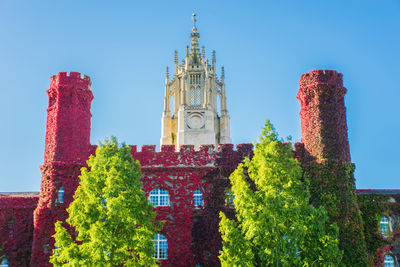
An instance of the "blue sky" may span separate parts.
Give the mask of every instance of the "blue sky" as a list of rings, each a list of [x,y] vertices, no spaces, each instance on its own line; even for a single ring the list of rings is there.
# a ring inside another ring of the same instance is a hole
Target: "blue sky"
[[[0,5],[0,146],[0,192],[39,191],[41,176],[39,166],[43,163],[47,100],[45,91],[49,88],[50,76],[61,71],[78,71],[92,77],[92,88],[95,98],[92,104],[92,128],[91,139],[93,144],[111,135],[129,144],[159,144],[164,92],[165,66],[173,67],[174,50],[178,50],[180,61],[188,44],[192,25],[191,15],[194,10],[197,14],[200,45],[205,45],[207,58],[211,57],[212,50],[216,50],[217,67],[225,66],[228,109],[231,117],[231,136],[234,144],[255,141],[266,118],[271,119],[282,138],[291,135],[294,141],[300,141],[300,107],[296,97],[300,75],[314,69],[334,69],[344,74],[344,85],[349,90],[345,98],[352,161],[356,164],[356,188],[400,188],[398,141],[400,126],[399,111],[400,85],[400,1],[196,1],[21,1],[1,0]]]

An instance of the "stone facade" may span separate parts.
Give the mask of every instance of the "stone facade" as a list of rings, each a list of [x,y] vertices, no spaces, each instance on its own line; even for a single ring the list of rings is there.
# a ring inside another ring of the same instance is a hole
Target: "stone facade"
[[[225,80],[224,69],[223,69],[219,80],[216,71],[216,67],[215,50],[213,53],[211,65],[205,55],[205,46],[202,47],[202,51],[200,54],[198,39],[200,36],[195,25],[190,36],[192,40],[190,48],[187,45],[186,54],[180,66],[178,63],[178,54],[175,50],[175,68],[172,80],[169,79],[169,73],[167,68],[165,84],[164,110],[162,116],[162,122],[161,145],[175,145],[176,150],[182,145],[188,144],[194,145],[197,150],[200,145],[212,144],[215,148],[218,143],[231,143],[230,135],[229,116],[226,103]]]

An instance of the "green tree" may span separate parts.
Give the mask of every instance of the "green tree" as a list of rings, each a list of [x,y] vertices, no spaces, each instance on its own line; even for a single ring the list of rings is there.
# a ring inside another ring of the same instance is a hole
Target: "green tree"
[[[157,266],[154,256],[153,239],[160,226],[155,221],[156,215],[151,204],[141,189],[141,167],[138,161],[133,160],[129,146],[119,147],[115,137],[111,137],[111,140],[105,140],[104,145],[100,143],[96,151],[96,156],[91,156],[88,162],[88,169],[83,167],[80,177],[80,184],[75,193],[74,200],[67,209],[69,216],[65,223],[58,221],[55,226],[55,248],[50,260],[55,266],[121,266]]]
[[[251,160],[247,158],[229,177],[234,195],[234,208],[237,221],[229,218],[221,211],[220,231],[222,235],[223,247],[219,257],[223,266],[337,266],[341,263],[342,253],[338,247],[338,226],[327,224],[328,216],[323,207],[317,209],[309,204],[310,195],[307,183],[302,181],[302,169],[293,155],[291,143],[285,143],[278,139],[277,134],[268,119],[255,147],[254,156]]]

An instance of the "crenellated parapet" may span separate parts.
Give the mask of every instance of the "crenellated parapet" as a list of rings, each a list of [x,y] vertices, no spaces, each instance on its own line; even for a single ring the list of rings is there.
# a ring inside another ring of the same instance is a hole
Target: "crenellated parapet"
[[[58,161],[86,163],[90,141],[90,126],[91,114],[90,110],[93,97],[90,78],[77,72],[71,72],[68,76],[67,72],[61,72],[51,77],[50,87],[47,91],[49,98],[49,103],[47,111],[47,119],[44,162]]]
[[[51,79],[50,88],[62,87],[69,88],[73,88],[85,90],[90,90],[91,84],[91,80],[89,76],[82,74],[78,72],[70,72],[68,75],[68,72],[59,72],[58,74],[51,76]]]
[[[301,75],[300,80],[300,88],[303,88],[308,87],[312,85],[327,85],[337,87],[342,87],[343,85],[343,74],[339,73],[334,70],[327,70],[317,69],[319,70],[314,70],[307,73]]]
[[[142,145],[140,152],[136,145],[130,145],[133,158],[139,161],[143,169],[144,168],[202,168],[206,167],[211,168],[224,165],[236,165],[246,157],[252,156],[253,150],[253,145],[250,143],[237,144],[235,151],[233,144],[219,144],[217,150],[215,150],[213,145],[201,145],[197,151],[193,145],[181,145],[177,152],[174,145],[161,145],[161,151],[156,151],[156,145]],[[92,145],[89,150],[89,154],[94,155],[97,147],[98,146]]]

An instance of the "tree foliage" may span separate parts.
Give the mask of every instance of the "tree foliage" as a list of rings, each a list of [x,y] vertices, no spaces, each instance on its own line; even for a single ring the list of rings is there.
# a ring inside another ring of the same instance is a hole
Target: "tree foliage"
[[[67,209],[69,216],[65,223],[58,221],[55,226],[55,248],[51,257],[51,262],[56,266],[115,266],[119,265],[130,266],[157,266],[154,258],[153,239],[159,228],[155,220],[155,213],[152,206],[141,189],[141,167],[138,161],[134,161],[130,152],[130,146],[119,147],[116,138],[112,137],[111,140],[107,140],[97,148],[95,157],[91,156],[88,162],[88,168],[82,168],[80,179],[80,184],[75,193],[74,200]]]
[[[227,218],[225,214],[221,212],[220,231],[222,235],[223,247],[219,257],[223,266],[336,266],[340,264],[342,253],[338,247],[338,226],[327,224],[328,216],[323,207],[317,209],[309,204],[310,195],[307,182],[301,181],[302,170],[298,162],[294,158],[291,143],[281,143],[271,123],[267,120],[254,151],[254,156],[251,160],[247,158],[229,177],[234,195],[234,207],[236,220]]]

